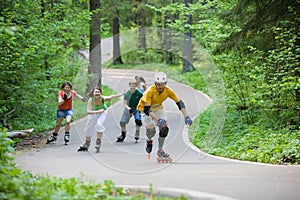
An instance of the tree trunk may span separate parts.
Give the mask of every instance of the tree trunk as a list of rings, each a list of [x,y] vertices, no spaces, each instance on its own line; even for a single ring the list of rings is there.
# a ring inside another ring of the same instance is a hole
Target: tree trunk
[[[117,9],[117,15],[113,20],[113,63],[114,65],[119,64],[123,64],[122,57],[121,59],[120,44],[119,32],[120,26],[119,16],[119,12]]]
[[[185,73],[189,71],[193,71],[194,69],[192,63],[192,40],[191,42],[192,36],[192,30],[191,32],[190,28],[186,28],[186,30],[184,36],[184,42],[183,59],[183,64],[182,73]],[[187,25],[192,25],[192,15],[189,14],[187,17],[188,17]],[[192,0],[185,0],[185,6],[188,7],[189,7],[189,4],[192,4]]]
[[[171,48],[172,43],[171,45],[170,33],[171,34],[169,30],[167,29],[165,29],[164,32],[165,37],[166,53],[166,64],[172,64],[173,60]]]
[[[90,41],[89,58],[90,64],[88,70],[89,80],[87,84],[87,92],[91,91],[93,88],[97,86],[101,88],[101,80],[102,76],[101,67],[101,41],[100,24],[101,26],[100,17],[100,9],[101,7],[100,0],[90,0],[90,11],[92,14],[90,22]]]
[[[50,78],[49,66],[49,62],[48,61],[49,55],[45,55],[44,57],[45,71],[46,76],[46,80],[50,80],[51,76]],[[41,3],[41,18],[44,18],[44,14],[46,9],[46,6],[44,0],[42,0]]]
[[[137,32],[138,40],[138,48],[143,50],[145,53],[146,49],[146,42],[145,31],[144,27],[143,27],[145,23],[144,24],[145,19],[144,12],[143,8],[138,5],[137,6],[137,10],[135,16],[135,21],[137,25],[138,28]],[[141,59],[142,63],[145,63],[145,56],[142,56]],[[139,4],[142,4],[144,0],[138,0]]]
[[[173,54],[172,49],[173,44],[172,43],[172,39],[171,39],[173,35],[172,36],[172,31],[171,31],[167,28],[167,24],[170,19],[171,19],[174,24],[175,22],[175,20],[179,18],[178,14],[171,15],[167,13],[165,16],[164,24],[165,28],[165,36],[166,54],[166,64],[170,64],[174,63],[175,58],[174,57],[175,54]],[[173,5],[174,4],[178,2],[175,0],[172,1]],[[176,44],[175,45],[176,47]]]
[[[166,59],[166,64],[170,64],[174,61],[173,60],[171,49],[171,44],[172,46],[170,36],[171,33],[167,27],[167,21],[168,21],[170,17],[169,18],[169,14],[166,14],[165,16],[164,25],[165,29],[164,30],[164,38],[165,42],[166,56],[165,61]]]
[[[146,40],[145,33],[145,29],[146,28],[142,27],[142,22],[138,29],[139,46],[139,48],[145,51],[146,49]]]

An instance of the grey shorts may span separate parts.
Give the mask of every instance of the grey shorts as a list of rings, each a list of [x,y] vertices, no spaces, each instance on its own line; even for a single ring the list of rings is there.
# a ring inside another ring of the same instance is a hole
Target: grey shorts
[[[156,126],[156,122],[152,119],[153,118],[143,113],[143,124],[147,126],[151,124],[154,124],[152,125]],[[166,114],[164,109],[160,110],[158,110],[154,112],[153,113],[159,118],[167,120],[166,118]]]
[[[129,121],[131,117],[131,116],[129,113],[128,109],[124,109],[122,114],[120,122],[125,123],[127,124]],[[141,120],[141,115],[140,111],[139,111],[135,109],[133,109],[133,113],[132,116],[133,115],[135,120]]]

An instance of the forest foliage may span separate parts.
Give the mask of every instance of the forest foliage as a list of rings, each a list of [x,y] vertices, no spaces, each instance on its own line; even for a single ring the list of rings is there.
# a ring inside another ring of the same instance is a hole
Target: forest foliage
[[[234,158],[273,163],[299,163],[300,92],[299,61],[299,0],[289,0],[248,1],[236,0],[225,1],[217,0],[196,0],[188,7],[181,1],[157,1],[153,0],[135,1],[121,1],[101,2],[101,39],[112,35],[113,18],[119,16],[121,31],[153,26],[169,29],[183,33],[188,29],[192,31],[192,36],[210,55],[222,75],[226,92],[226,121],[222,132],[216,139],[216,146],[205,150],[205,123],[200,120],[199,126],[195,125],[192,137],[196,145],[208,152]],[[79,75],[88,66],[88,62],[78,54],[78,50],[88,48],[89,38],[89,0],[49,1],[16,1],[8,0],[0,3],[1,9],[0,17],[1,29],[0,74],[1,80],[0,115],[2,120],[7,113],[14,111],[7,116],[7,122],[15,129],[24,129],[34,127],[37,132],[53,129],[56,97],[60,84],[67,80],[73,82],[74,88],[81,94],[85,93],[85,86]],[[149,51],[131,52],[150,56],[151,63],[164,62],[168,53]],[[198,73],[190,72],[183,75],[195,89],[207,91],[203,84],[197,85]],[[256,156],[238,157],[245,152],[256,154],[264,154],[265,159],[257,159]],[[138,62],[133,59],[144,57],[125,55],[125,62],[130,64]],[[172,64],[180,71],[182,59],[174,58]],[[192,15],[193,24],[186,23],[188,15]],[[210,117],[209,109],[199,117]],[[237,155],[229,154],[230,150],[241,153]],[[273,153],[266,152],[271,148],[275,149]],[[271,143],[266,138],[276,138]],[[254,145],[247,144],[253,140]],[[83,34],[88,39],[82,39]],[[294,150],[287,150],[292,146]]]
[[[192,33],[192,38],[196,41],[208,52],[222,76],[226,92],[226,113],[223,131],[212,137],[206,133],[213,122],[211,117],[216,111],[214,103],[198,116],[190,132],[192,142],[202,150],[212,154],[236,159],[277,164],[300,164],[300,44],[299,40],[300,4],[299,0],[195,0],[188,6],[187,1],[128,0],[101,1],[101,39],[113,35],[113,19],[119,18],[121,31],[132,30],[142,33],[142,27],[158,27],[184,33]],[[83,196],[87,199],[108,198],[112,195],[127,196],[122,189],[117,189],[111,180],[100,184],[88,184],[76,179],[60,179],[48,177],[38,177],[23,172],[15,166],[9,154],[13,152],[13,141],[7,138],[4,132],[8,129],[23,129],[34,128],[36,134],[51,129],[55,126],[54,114],[56,109],[57,93],[61,84],[65,81],[72,81],[75,90],[84,95],[86,89],[88,61],[79,54],[80,50],[89,48],[89,25],[90,19],[89,0],[6,0],[0,2],[0,115],[1,119],[0,148],[0,199],[54,198],[79,199]],[[146,48],[151,41],[145,41],[140,50],[123,55],[124,64],[116,66],[122,68],[148,65],[165,66],[165,62],[180,73],[183,61],[180,57],[164,52]],[[210,95],[203,78],[196,70],[172,78],[185,83]],[[85,104],[77,101],[74,119],[84,115]],[[139,194],[131,199],[146,199]],[[186,21],[192,16],[192,24]],[[105,91],[111,92],[107,87]]]

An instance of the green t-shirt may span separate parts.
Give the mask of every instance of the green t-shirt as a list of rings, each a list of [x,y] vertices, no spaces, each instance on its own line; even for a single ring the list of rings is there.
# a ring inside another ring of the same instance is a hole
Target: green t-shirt
[[[105,103],[104,102],[103,96],[101,94],[100,99],[100,105],[95,105],[94,100],[94,98],[92,98],[92,108],[93,110],[97,110],[102,109],[107,110],[107,107]]]
[[[131,94],[130,90],[126,91],[126,93],[124,95],[124,100],[127,101],[128,106],[131,108],[136,108],[138,104],[140,99],[142,98],[143,94],[142,92],[137,89],[133,94]]]

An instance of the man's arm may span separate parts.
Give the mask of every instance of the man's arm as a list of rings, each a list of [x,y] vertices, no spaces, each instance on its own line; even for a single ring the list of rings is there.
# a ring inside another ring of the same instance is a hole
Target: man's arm
[[[123,103],[124,107],[129,110],[131,109],[128,105],[128,104],[127,100],[124,100]]]
[[[188,115],[187,110],[186,112],[186,108],[184,103],[181,99],[177,102],[176,103],[176,104],[178,107],[180,111],[181,111],[185,118],[185,124],[190,125],[192,125],[192,121]]]

